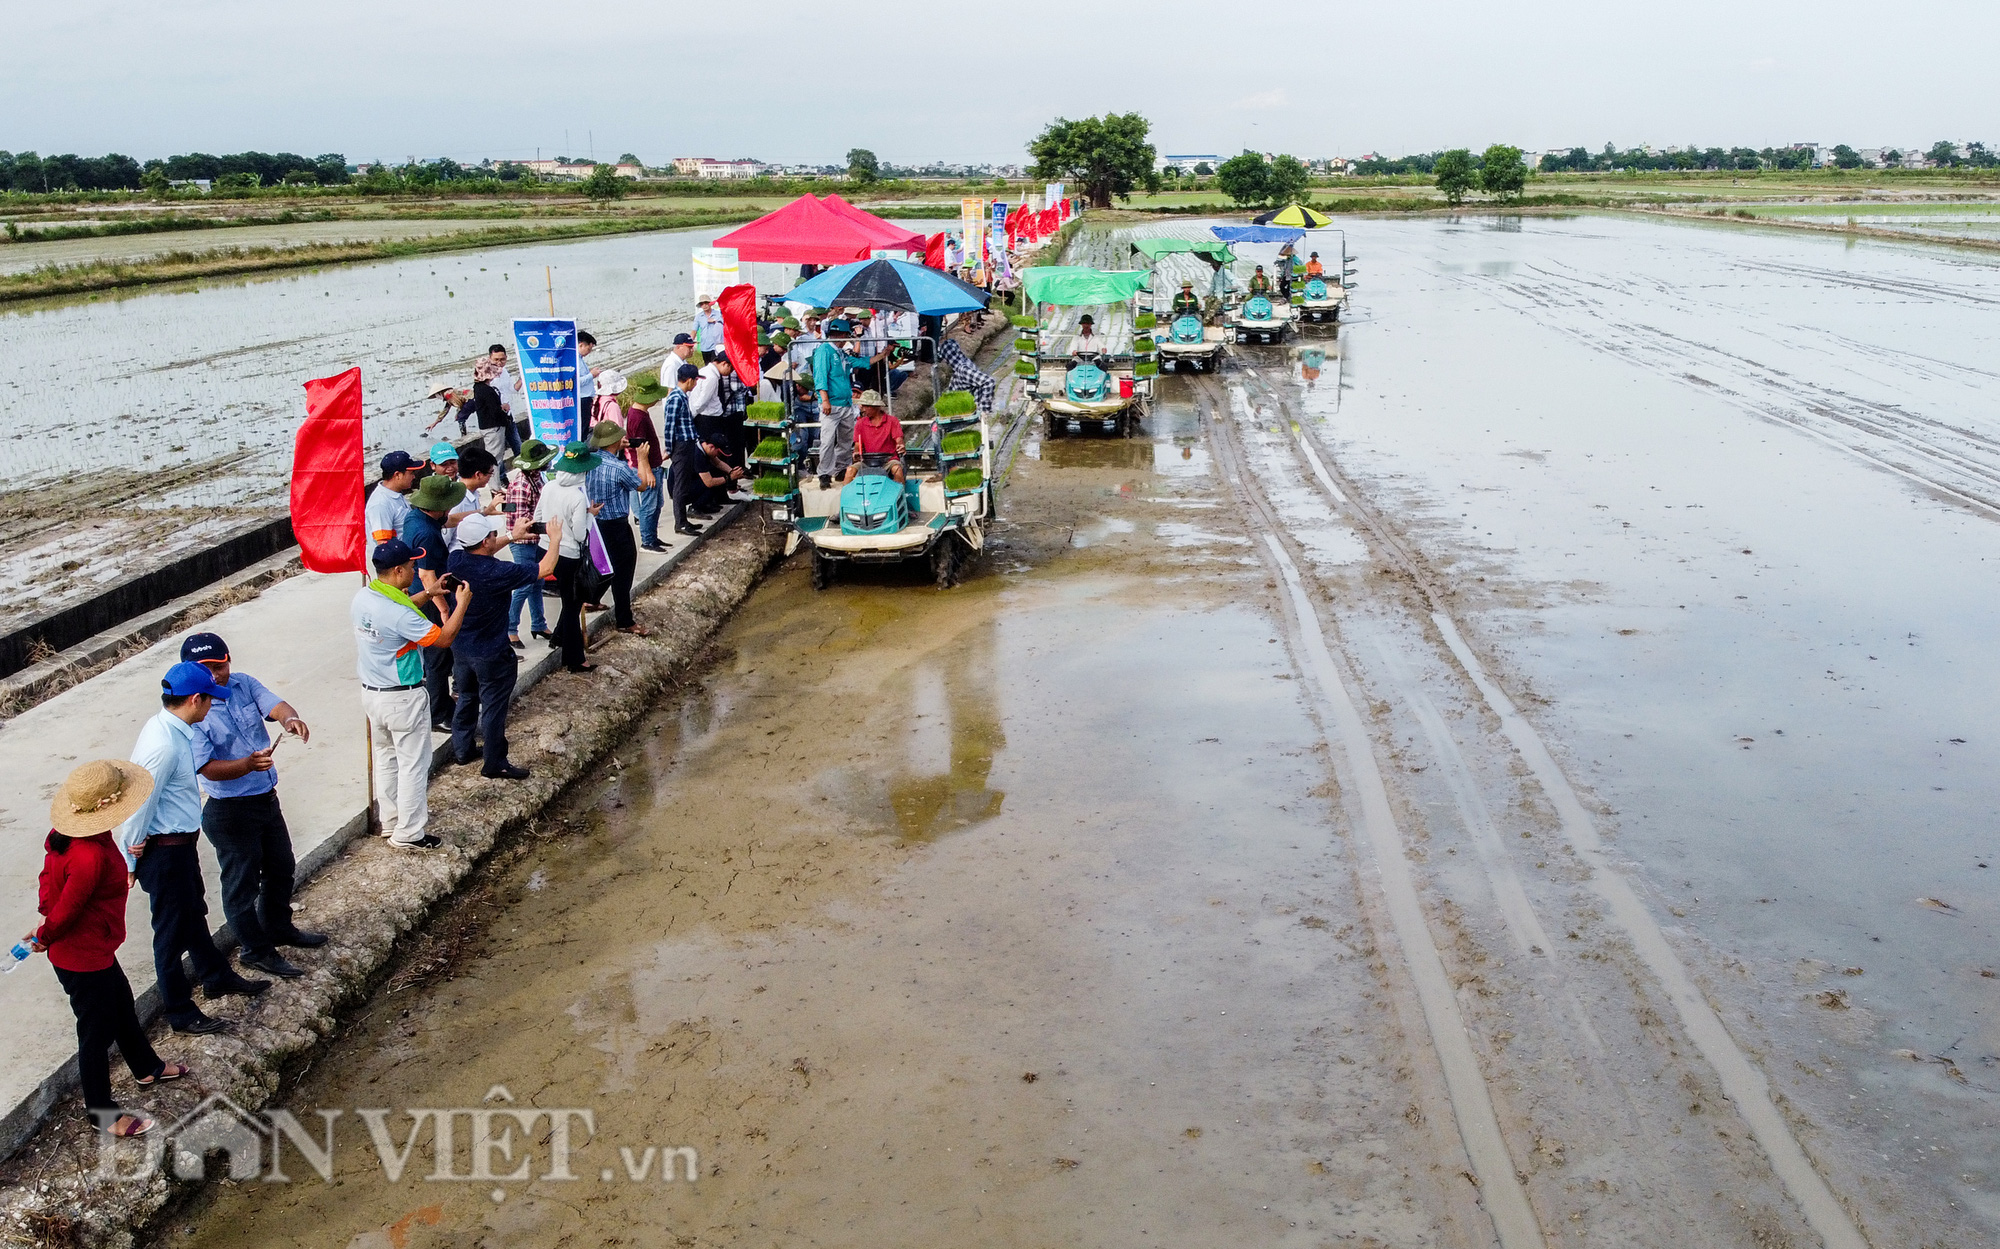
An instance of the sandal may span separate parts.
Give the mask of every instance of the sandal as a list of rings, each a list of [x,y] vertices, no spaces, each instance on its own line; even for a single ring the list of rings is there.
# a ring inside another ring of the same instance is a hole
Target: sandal
[[[135,1082],[141,1086],[149,1086],[157,1083],[179,1079],[191,1074],[191,1068],[181,1063],[167,1062],[162,1064],[162,1068],[151,1077],[135,1078]]]
[[[156,1121],[147,1116],[131,1112],[121,1112],[107,1129],[98,1124],[99,1130],[114,1138],[127,1139],[143,1135],[156,1126]],[[92,1116],[94,1125],[97,1117]]]
[[[648,637],[652,635],[651,630],[641,626],[620,626],[617,631],[639,637]]]

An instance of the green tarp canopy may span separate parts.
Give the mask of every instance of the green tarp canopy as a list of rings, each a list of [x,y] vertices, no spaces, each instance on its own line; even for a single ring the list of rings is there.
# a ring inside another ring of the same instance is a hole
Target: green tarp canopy
[[[1036,302],[1067,306],[1110,304],[1124,302],[1148,285],[1151,275],[1147,270],[1101,271],[1085,267],[1063,266],[1029,267],[1022,271],[1022,283],[1028,297]]]
[[[1168,238],[1145,238],[1131,241],[1133,248],[1143,253],[1150,259],[1156,262],[1165,255],[1184,253],[1197,253],[1225,263],[1232,263],[1236,258],[1228,244],[1217,240],[1192,240]]]

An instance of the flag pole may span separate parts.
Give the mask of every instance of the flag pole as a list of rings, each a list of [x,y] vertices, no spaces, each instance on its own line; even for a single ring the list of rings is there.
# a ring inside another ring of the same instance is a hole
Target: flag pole
[[[545,279],[547,283],[548,292],[549,314],[553,319],[555,315],[555,309],[552,286],[552,266],[545,266]]]

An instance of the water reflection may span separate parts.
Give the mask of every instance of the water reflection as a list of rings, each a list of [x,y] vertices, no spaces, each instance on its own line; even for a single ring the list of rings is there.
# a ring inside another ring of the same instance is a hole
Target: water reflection
[[[995,755],[1007,745],[998,703],[994,620],[989,619],[966,634],[962,645],[947,657],[929,661],[912,672],[913,688],[910,757],[921,762],[927,753],[942,765],[931,771],[907,771],[889,780],[888,795],[899,832],[907,840],[928,840],[999,815],[1006,794],[989,786]]]

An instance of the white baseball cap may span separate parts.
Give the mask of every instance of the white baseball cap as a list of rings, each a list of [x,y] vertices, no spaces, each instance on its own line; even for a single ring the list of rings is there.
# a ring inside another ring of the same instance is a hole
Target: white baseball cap
[[[510,531],[504,517],[489,516],[479,512],[462,518],[456,528],[456,537],[459,544],[466,548],[475,547],[492,535]]]

